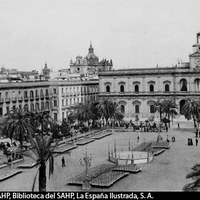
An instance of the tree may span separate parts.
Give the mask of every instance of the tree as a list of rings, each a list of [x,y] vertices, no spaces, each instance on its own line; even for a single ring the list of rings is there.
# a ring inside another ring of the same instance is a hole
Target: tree
[[[172,99],[168,100],[164,100],[162,103],[162,109],[163,113],[165,113],[169,122],[169,127],[170,125],[170,117],[172,117],[178,114],[176,110],[177,110],[177,106],[174,100]]]
[[[40,135],[36,135],[34,139],[31,135],[30,140],[31,144],[33,148],[31,149],[35,156],[36,164],[37,167],[38,165],[38,170],[34,178],[33,184],[32,191],[34,191],[35,184],[38,173],[39,171],[39,192],[46,192],[46,184],[47,180],[46,175],[46,166],[48,161],[49,163],[49,179],[52,174],[53,174],[54,170],[54,161],[53,152],[56,147],[57,147],[57,142],[56,145],[52,146],[53,138],[53,137],[51,134],[50,136],[46,135],[44,136]]]
[[[30,113],[23,109],[19,109],[17,108],[15,109],[10,111],[6,114],[5,123],[3,130],[3,134],[10,138],[12,142],[12,139],[18,140],[20,142],[21,150],[23,149],[23,141],[26,140],[27,140],[28,136],[34,133],[34,127],[31,125],[30,120]]]
[[[199,100],[195,99],[192,99],[188,98],[188,100],[187,98],[183,107],[183,113],[186,119],[190,120],[191,119],[192,119],[194,123],[194,127],[196,131],[197,125],[197,118],[198,120],[200,115],[199,112],[199,106],[200,108]]]
[[[41,112],[31,113],[31,119],[33,127],[35,127],[35,131],[37,131],[41,133],[43,135],[46,133],[44,132],[48,132],[48,131],[54,124],[53,120],[49,114],[49,111],[45,111]]]
[[[107,98],[102,98],[99,100],[99,104],[97,106],[99,114],[100,112],[101,117],[105,118],[107,127],[108,127],[108,120],[113,114],[113,101],[112,103],[111,99]]]
[[[63,120],[61,126],[60,125],[60,130],[63,136],[64,134],[65,138],[66,136],[70,136],[71,134],[70,133],[71,127],[70,129],[70,124],[65,120]]]
[[[183,191],[191,192],[192,191],[200,191],[200,164],[195,164],[192,168],[192,172],[191,172],[185,176],[187,177],[185,178],[192,178],[194,181],[191,183],[187,184],[183,187]]]
[[[162,101],[158,100],[157,101],[155,104],[155,112],[156,110],[159,114],[160,118],[160,123],[162,120],[163,106]]]

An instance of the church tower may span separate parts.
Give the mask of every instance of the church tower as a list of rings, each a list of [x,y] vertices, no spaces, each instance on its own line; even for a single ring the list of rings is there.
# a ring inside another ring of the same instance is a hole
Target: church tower
[[[199,31],[196,35],[196,41],[197,43],[192,46],[193,48],[193,52],[190,56],[189,54],[190,63],[190,66],[191,70],[200,71],[200,33]]]

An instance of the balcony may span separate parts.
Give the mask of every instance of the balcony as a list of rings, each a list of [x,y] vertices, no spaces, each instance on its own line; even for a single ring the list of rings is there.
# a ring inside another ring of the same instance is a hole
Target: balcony
[[[28,101],[29,99],[29,97],[28,96],[24,96],[24,101]]]
[[[18,101],[22,102],[24,98],[21,96],[22,97],[18,97]]]
[[[39,95],[36,95],[35,98],[37,100],[39,100]]]
[[[8,103],[10,103],[11,99],[12,98],[7,97],[6,99],[5,97],[5,102]]]
[[[30,96],[30,100],[33,101],[34,100],[34,96]]]
[[[4,103],[4,98],[0,98],[0,103]]]
[[[12,97],[12,102],[16,102],[17,101],[17,97]]]
[[[44,99],[44,94],[40,94],[40,98],[43,99]]]

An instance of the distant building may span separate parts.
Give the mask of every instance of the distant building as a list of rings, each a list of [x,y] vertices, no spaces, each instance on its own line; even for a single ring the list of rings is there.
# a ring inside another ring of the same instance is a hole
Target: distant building
[[[102,59],[100,62],[99,59],[94,53],[94,49],[92,46],[92,44],[90,44],[90,46],[88,50],[88,54],[84,58],[81,56],[77,56],[75,61],[73,62],[71,59],[70,64],[70,69],[71,73],[75,73],[85,76],[91,77],[97,75],[99,71],[109,71],[113,69],[113,65],[112,60],[108,61],[110,60]]]
[[[109,97],[116,101],[120,104],[121,110],[125,115],[125,117],[131,118],[137,115],[141,118],[145,118],[151,115],[157,115],[155,112],[155,103],[157,100],[170,99],[174,99],[178,106],[178,111],[181,116],[182,112],[182,109],[185,103],[185,98],[190,97],[200,97],[200,33],[197,33],[197,43],[193,45],[193,53],[189,57],[189,62],[182,62],[178,63],[178,66],[168,67],[144,68],[122,69],[111,71],[104,71],[99,73],[99,97]]]

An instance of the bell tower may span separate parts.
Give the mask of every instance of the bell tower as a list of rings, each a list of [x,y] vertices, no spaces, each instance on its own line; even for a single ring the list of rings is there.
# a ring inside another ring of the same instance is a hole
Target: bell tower
[[[193,71],[194,70],[200,71],[200,33],[199,31],[196,35],[196,44],[195,44],[191,47],[193,47],[193,52],[190,56],[189,54],[190,62],[190,67]]]

